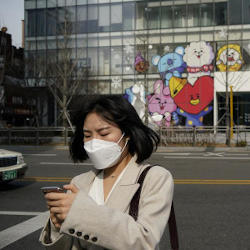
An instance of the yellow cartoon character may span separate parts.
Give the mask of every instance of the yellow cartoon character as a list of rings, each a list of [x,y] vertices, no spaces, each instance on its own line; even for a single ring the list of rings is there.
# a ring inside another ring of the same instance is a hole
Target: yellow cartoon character
[[[220,71],[225,72],[228,67],[228,71],[239,71],[242,66],[244,62],[242,57],[241,50],[240,46],[236,44],[227,44],[229,45],[225,45],[219,49],[217,54],[216,63],[217,67]]]

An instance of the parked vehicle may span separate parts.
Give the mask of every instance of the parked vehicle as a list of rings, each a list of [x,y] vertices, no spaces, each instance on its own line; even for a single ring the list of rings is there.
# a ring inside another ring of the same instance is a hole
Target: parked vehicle
[[[22,153],[0,149],[0,182],[5,182],[13,180],[18,178],[24,176],[25,173],[28,167],[26,163],[24,161]]]

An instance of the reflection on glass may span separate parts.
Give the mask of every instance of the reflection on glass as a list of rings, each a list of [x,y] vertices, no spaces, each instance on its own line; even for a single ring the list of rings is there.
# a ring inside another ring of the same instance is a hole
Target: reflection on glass
[[[134,30],[135,24],[135,3],[124,3],[123,6],[123,30]]]
[[[212,26],[213,24],[213,4],[202,4],[200,5],[201,9],[201,26]]]
[[[188,5],[188,11],[187,26],[190,27],[195,27],[199,26],[199,21],[200,11],[199,6],[201,5],[195,4],[191,5]]]
[[[122,4],[112,4],[111,7],[111,31],[118,31],[122,30],[122,22],[123,18],[122,13]]]
[[[223,3],[215,3],[215,25],[226,25],[227,23],[227,3],[225,2],[221,2]]]
[[[172,11],[172,7],[170,6],[163,6],[165,7],[161,7],[161,28],[171,28],[173,24],[172,23],[173,15]]]
[[[178,5],[180,6],[175,6],[173,7],[174,21],[174,27],[185,27],[186,25],[186,6],[184,5]]]

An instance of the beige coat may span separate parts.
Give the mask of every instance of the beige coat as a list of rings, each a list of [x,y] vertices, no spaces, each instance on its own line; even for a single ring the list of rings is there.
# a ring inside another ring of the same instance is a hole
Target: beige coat
[[[64,222],[61,227],[60,232],[58,232],[51,226],[49,220],[42,231],[40,237],[40,242],[50,250],[75,250],[79,249],[96,250],[110,249],[113,250],[148,250],[159,249],[159,243],[169,217],[173,194],[173,179],[170,173],[162,167],[156,166],[150,169],[145,179],[141,193],[138,220],[136,221],[128,214],[130,202],[132,198],[139,186],[137,181],[141,172],[148,165],[138,165],[135,161],[137,157],[133,157],[129,163],[125,172],[121,179],[114,189],[109,198],[104,206],[97,205],[87,194],[97,173],[96,171],[91,171],[77,176],[72,179],[72,183],[80,189]],[[49,243],[46,239],[50,230],[52,242]]]

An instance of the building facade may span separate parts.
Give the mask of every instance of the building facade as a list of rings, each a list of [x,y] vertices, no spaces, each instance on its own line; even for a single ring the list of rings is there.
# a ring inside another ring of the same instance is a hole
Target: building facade
[[[64,57],[65,49],[65,29],[67,29],[67,46],[70,50],[70,57],[72,62],[76,63],[79,69],[86,69],[88,73],[81,85],[78,95],[109,94],[123,94],[135,107],[142,119],[146,119],[159,126],[182,126],[225,125],[225,111],[228,104],[231,87],[233,96],[233,116],[234,124],[250,126],[250,0],[178,0],[170,1],[90,0],[25,0],[25,45],[26,67],[25,76],[30,87],[37,87],[46,86],[51,79],[58,77],[55,70],[51,70],[53,63],[58,63]],[[72,73],[72,78],[77,77],[77,70]],[[57,113],[53,112],[56,120]]]

